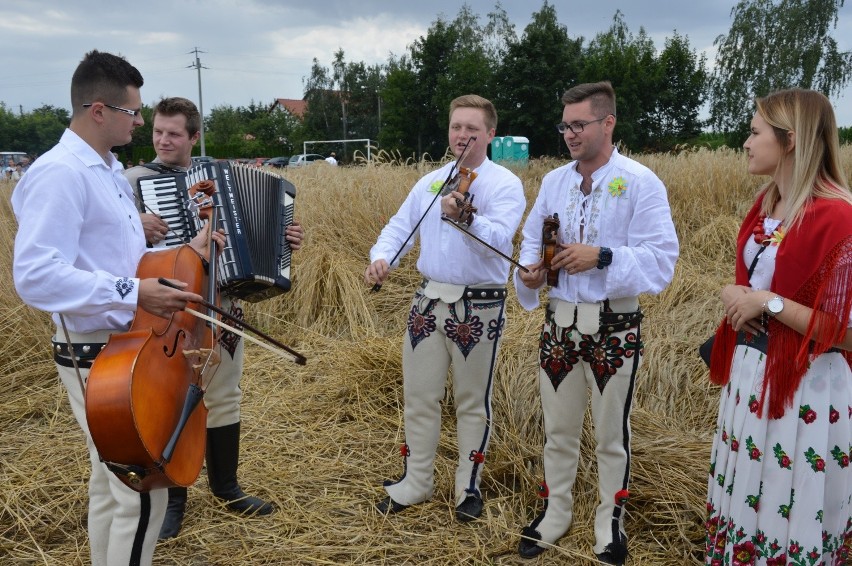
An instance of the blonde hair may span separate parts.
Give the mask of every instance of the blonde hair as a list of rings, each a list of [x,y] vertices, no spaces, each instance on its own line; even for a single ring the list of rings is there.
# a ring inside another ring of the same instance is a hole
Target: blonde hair
[[[778,167],[779,171],[788,160],[792,160],[790,192],[787,196],[787,208],[785,222],[789,228],[802,221],[806,205],[814,198],[840,199],[852,205],[852,196],[839,159],[839,140],[834,112],[830,102],[826,96],[816,91],[796,88],[778,91],[756,100],[757,111],[773,129],[782,149],[789,148],[788,132],[795,132],[795,146],[792,152],[783,152]],[[773,179],[760,190],[763,195],[762,212],[769,215],[780,198],[779,186]]]
[[[451,101],[449,114],[450,118],[457,108],[473,108],[483,110],[485,118],[484,121],[486,126],[489,130],[496,129],[498,119],[496,110],[492,102],[480,96],[472,94],[457,97]]]

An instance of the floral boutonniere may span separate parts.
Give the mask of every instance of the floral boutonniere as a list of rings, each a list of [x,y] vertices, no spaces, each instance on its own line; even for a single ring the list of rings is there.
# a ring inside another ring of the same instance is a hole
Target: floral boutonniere
[[[444,184],[444,182],[440,180],[435,180],[429,187],[428,191],[432,194],[437,194],[438,192]]]
[[[626,191],[628,187],[627,187],[625,179],[622,177],[615,177],[609,182],[608,186],[608,190],[610,194],[614,197],[619,197],[623,195]]]
[[[786,234],[785,229],[780,225],[772,234],[767,240],[768,244],[775,246],[779,246]]]

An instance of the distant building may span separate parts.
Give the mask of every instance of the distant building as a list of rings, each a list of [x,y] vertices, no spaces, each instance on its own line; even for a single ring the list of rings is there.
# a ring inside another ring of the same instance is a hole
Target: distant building
[[[270,108],[270,113],[277,110],[282,110],[288,112],[290,115],[299,120],[303,120],[307,107],[307,101],[303,99],[293,99],[279,98],[275,100]]]

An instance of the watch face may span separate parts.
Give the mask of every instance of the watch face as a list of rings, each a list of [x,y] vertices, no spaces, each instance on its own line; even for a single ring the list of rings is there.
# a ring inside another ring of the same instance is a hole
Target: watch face
[[[776,315],[780,313],[783,309],[783,299],[776,296],[769,300],[767,304],[767,308],[772,314]]]

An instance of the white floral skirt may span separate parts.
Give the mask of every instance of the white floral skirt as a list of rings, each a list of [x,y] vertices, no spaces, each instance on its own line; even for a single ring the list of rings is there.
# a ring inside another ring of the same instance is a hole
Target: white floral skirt
[[[740,345],[735,351],[729,383],[722,389],[709,473],[707,510],[706,564],[805,565],[827,564],[832,566],[852,564],[852,468],[849,464],[852,451],[852,372],[840,353],[827,353],[813,361],[793,399],[793,404],[779,420],[756,414],[764,370],[765,355],[751,347]]]

